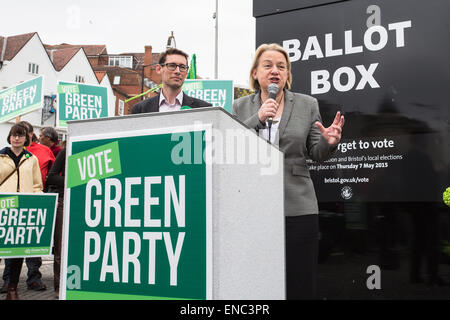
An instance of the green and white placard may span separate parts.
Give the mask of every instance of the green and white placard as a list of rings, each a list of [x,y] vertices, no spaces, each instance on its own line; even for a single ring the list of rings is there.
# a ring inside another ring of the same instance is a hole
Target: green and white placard
[[[42,108],[43,104],[43,76],[37,77],[1,91],[0,92],[0,123],[10,120],[16,117]]]
[[[221,107],[231,114],[234,95],[233,80],[216,80],[190,79],[186,79],[183,86],[183,91],[188,95],[192,97],[200,99],[211,103],[215,107]]]
[[[0,258],[33,257],[51,255],[51,251],[53,243],[53,236],[58,194],[12,193],[0,193]]]
[[[64,232],[65,236],[63,252],[61,298],[71,300],[98,299],[102,300],[151,299],[211,299],[212,294],[211,213],[211,164],[204,159],[211,156],[211,150],[206,141],[211,141],[211,126],[192,126],[134,131],[74,137],[69,140],[68,151],[67,188],[65,202]]]
[[[58,104],[57,127],[67,127],[67,121],[72,120],[78,120],[95,119],[108,117],[108,113],[107,88],[102,86],[94,85],[89,85],[77,83],[62,82],[60,81],[57,88],[58,94]]]

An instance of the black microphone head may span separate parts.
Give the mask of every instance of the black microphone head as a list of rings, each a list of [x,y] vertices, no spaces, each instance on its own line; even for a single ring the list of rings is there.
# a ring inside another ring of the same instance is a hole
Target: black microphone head
[[[269,98],[276,100],[275,99],[277,94],[279,90],[278,85],[275,83],[270,83],[268,87]]]

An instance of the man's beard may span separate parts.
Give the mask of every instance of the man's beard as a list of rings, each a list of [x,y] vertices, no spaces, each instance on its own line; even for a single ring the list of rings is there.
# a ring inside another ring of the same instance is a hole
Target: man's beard
[[[181,88],[182,86],[182,84],[180,85],[181,84],[167,83],[166,86],[173,90],[177,90]]]

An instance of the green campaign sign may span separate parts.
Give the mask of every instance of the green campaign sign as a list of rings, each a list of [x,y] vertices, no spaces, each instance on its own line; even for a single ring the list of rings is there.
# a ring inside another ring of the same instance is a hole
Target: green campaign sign
[[[43,75],[22,83],[13,87],[0,91],[0,122],[4,122],[19,116],[36,110],[42,108],[43,102]]]
[[[216,107],[220,107],[224,108],[227,112],[232,113],[232,107],[234,96],[233,80],[213,80],[191,79],[186,79],[183,86],[183,91],[188,95],[192,97],[197,98],[209,102]]]
[[[52,246],[55,216],[56,216],[57,200],[58,195],[54,194],[0,193],[0,258],[30,257],[50,255]]]
[[[107,91],[106,87],[94,85],[90,85],[75,83],[62,82],[60,81],[57,88],[58,94],[58,106],[57,127],[67,127],[67,121],[72,120],[82,120],[108,117],[108,110]]]
[[[184,129],[173,131],[133,131],[89,137],[75,137],[71,139],[68,150],[67,189],[65,201],[65,236],[63,253],[61,297],[69,300],[90,299],[206,299],[211,297],[211,284],[210,221],[209,199],[210,177],[209,165],[203,159],[206,143],[204,137],[208,129]],[[192,154],[192,161],[186,158]]]

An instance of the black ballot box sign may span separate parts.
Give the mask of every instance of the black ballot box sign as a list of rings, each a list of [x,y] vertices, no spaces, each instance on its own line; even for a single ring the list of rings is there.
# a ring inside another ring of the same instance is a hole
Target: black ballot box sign
[[[448,61],[450,54],[450,31],[448,17],[450,10],[450,2],[446,0],[427,2],[418,0],[300,1],[259,1],[254,1],[254,15],[256,19],[256,47],[263,43],[278,43],[288,51],[291,62],[293,78],[292,91],[311,95],[318,100],[324,126],[330,125],[337,111],[344,114],[346,121],[341,142],[337,151],[327,162],[321,164],[308,160],[307,164],[311,172],[319,202],[348,201],[384,201],[389,202],[442,201],[442,194],[447,186],[449,175],[448,149],[449,145],[450,67]]]

